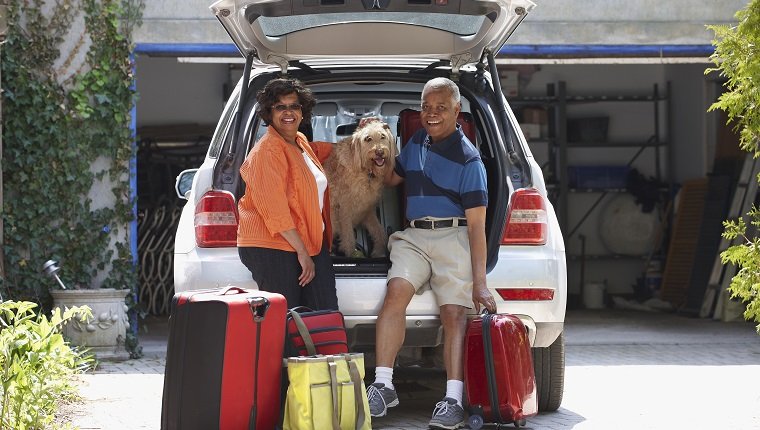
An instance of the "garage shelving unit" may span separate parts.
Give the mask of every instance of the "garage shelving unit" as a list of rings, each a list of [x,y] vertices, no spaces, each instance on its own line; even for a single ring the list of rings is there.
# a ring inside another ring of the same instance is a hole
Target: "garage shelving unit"
[[[533,140],[529,140],[529,144],[542,143],[548,145],[548,163],[546,167],[547,183],[566,242],[568,242],[609,193],[626,193],[625,187],[593,188],[573,188],[569,182],[568,156],[571,151],[578,148],[596,148],[605,151],[635,150],[634,155],[625,158],[621,155],[620,162],[630,167],[644,151],[653,151],[653,162],[654,180],[663,185],[660,190],[667,200],[671,186],[668,173],[672,171],[672,159],[669,148],[670,136],[670,82],[666,82],[664,91],[655,82],[650,93],[619,95],[568,95],[566,82],[560,81],[547,85],[545,96],[511,98],[510,103],[517,112],[526,107],[542,107],[548,111],[548,136]],[[650,109],[652,133],[649,138],[639,141],[621,141],[606,139],[602,141],[568,141],[568,110],[572,105],[591,104],[625,103],[636,105],[636,109]],[[594,193],[599,195],[586,210],[583,216],[573,225],[569,224],[568,210],[573,194]],[[582,258],[631,259],[628,255],[604,254],[602,255],[583,255]],[[649,257],[645,255],[634,257],[641,259]],[[568,258],[581,257],[576,255],[569,255]]]

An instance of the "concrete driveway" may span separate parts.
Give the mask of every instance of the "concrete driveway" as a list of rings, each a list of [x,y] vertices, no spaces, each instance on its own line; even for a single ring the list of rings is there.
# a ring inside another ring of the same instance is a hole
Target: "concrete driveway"
[[[607,310],[603,311],[569,311],[566,320],[567,363],[564,399],[560,411],[538,415],[528,420],[527,428],[556,430],[615,429],[760,429],[760,339],[751,323],[726,323],[690,318],[671,314]],[[116,363],[104,363],[99,370],[82,376],[81,391],[84,402],[67,406],[67,415],[78,428],[113,430],[159,429],[166,337],[166,322],[160,319],[151,319],[143,325],[149,330],[140,337],[147,355],[142,359]],[[441,371],[405,370],[397,372],[396,383],[402,403],[385,418],[373,420],[374,429],[425,429],[434,404],[442,397],[445,377]]]

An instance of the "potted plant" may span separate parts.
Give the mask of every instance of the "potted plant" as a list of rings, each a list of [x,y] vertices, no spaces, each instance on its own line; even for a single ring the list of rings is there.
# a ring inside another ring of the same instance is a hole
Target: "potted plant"
[[[125,302],[129,289],[102,288],[96,289],[68,289],[57,275],[60,268],[55,261],[49,260],[43,266],[43,272],[50,276],[55,278],[61,289],[50,290],[54,308],[64,312],[70,309],[88,307],[91,311],[91,315],[81,319],[69,319],[62,328],[62,334],[73,344],[86,347],[100,360],[114,360],[127,359],[131,355],[127,348],[127,338],[130,327],[128,315],[128,307]]]

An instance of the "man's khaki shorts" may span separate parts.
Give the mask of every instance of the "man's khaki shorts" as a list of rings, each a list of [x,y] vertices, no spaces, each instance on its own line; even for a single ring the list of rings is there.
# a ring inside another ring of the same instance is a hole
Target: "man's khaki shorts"
[[[416,293],[421,294],[428,284],[435,295],[438,305],[453,304],[473,309],[472,294],[473,287],[471,262],[467,226],[432,229],[409,228],[394,233],[390,236],[388,245],[392,264],[388,274],[388,280],[397,277],[405,279],[413,285]]]

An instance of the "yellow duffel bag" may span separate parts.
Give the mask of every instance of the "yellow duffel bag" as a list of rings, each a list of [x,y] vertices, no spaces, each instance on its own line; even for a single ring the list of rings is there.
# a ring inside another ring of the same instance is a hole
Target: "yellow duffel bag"
[[[287,358],[287,369],[289,381],[285,407],[283,430],[371,430],[371,420],[366,392],[363,380],[364,376],[364,358],[362,353],[352,353],[348,354],[296,357]]]

